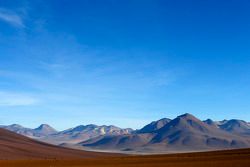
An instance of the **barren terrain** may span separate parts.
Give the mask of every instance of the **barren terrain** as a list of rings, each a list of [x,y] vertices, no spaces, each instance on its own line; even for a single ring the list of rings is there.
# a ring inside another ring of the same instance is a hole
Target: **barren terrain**
[[[112,166],[119,167],[179,167],[246,167],[250,165],[250,149],[241,149],[243,150],[219,151],[215,152],[199,153],[195,153],[164,155],[140,156],[111,157],[101,158],[74,159],[42,160],[20,160],[4,161],[0,161],[0,166],[7,167],[114,167]]]

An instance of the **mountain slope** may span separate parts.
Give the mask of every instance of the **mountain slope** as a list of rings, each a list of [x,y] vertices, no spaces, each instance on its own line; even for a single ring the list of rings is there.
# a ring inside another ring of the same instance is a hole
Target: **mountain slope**
[[[114,156],[111,154],[107,154],[91,152],[82,151],[69,149],[51,145],[42,142],[36,141],[27,137],[20,135],[17,134],[13,132],[0,128],[0,159],[54,159],[72,159],[89,158],[93,157]]]
[[[134,148],[143,147],[148,144],[153,137],[155,135],[148,133],[144,133],[146,134],[131,134],[125,135],[109,136],[111,135],[102,136],[78,143],[77,146],[81,146],[94,148],[97,149],[120,150],[124,151],[129,150],[133,150]]]
[[[179,116],[157,131],[157,135],[152,139],[151,144],[160,144],[165,146],[169,149],[183,150],[198,149],[202,150],[203,149],[212,149],[237,148],[250,147],[250,143],[249,140],[239,136],[228,133],[217,128],[213,126],[210,126],[196,118],[190,114],[186,114]]]
[[[161,128],[171,121],[171,120],[167,118],[164,118],[157,121],[154,121],[149,124],[145,126],[141,129],[137,132],[139,133],[150,133],[155,131]]]

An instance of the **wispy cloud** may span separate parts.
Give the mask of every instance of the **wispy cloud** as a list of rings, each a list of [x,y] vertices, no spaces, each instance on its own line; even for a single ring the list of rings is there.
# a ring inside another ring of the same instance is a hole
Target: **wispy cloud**
[[[0,106],[28,106],[33,105],[38,103],[38,99],[36,99],[36,98],[29,95],[19,93],[5,92],[0,92]]]
[[[6,9],[0,8],[0,20],[4,21],[16,27],[23,28],[25,27],[22,17],[16,13],[12,11]]]

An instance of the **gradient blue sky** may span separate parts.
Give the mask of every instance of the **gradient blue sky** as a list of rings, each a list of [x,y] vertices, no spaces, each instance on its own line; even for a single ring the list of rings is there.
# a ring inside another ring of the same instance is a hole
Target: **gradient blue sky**
[[[183,113],[191,113],[202,119],[209,118],[216,120],[235,118],[250,121],[250,2],[246,0],[139,0],[7,0],[0,0],[0,124],[8,124],[17,123],[30,127],[35,127],[42,123],[48,123],[60,130],[80,124],[114,124],[121,127],[141,128],[144,124],[163,117],[173,118]]]

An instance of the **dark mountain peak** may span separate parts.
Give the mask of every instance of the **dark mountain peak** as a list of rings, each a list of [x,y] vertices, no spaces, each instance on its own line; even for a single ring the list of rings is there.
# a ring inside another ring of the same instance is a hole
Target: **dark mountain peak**
[[[211,119],[207,119],[204,121],[203,122],[209,125],[214,125],[215,124],[213,120]]]
[[[47,124],[41,124],[40,126],[35,129],[39,130],[38,129],[40,130],[45,128],[49,128],[51,127]]]
[[[208,119],[202,122],[204,122],[204,123],[210,126],[212,126],[218,128],[219,124],[219,123],[212,120],[212,119]]]
[[[187,113],[184,114],[179,116],[176,118],[189,119],[193,119],[198,120],[196,117],[191,114]]]
[[[50,125],[46,124],[41,124],[40,126],[36,128],[36,130],[49,129],[53,129]]]
[[[170,122],[172,120],[168,118],[163,118],[157,121],[154,122]]]
[[[209,123],[215,122],[211,119],[207,119],[203,122],[209,122],[207,123],[211,122]]]
[[[192,115],[192,114],[187,113],[182,115],[181,115],[176,118],[175,121],[177,123],[183,126],[185,124],[192,126],[197,125],[202,126],[206,126],[206,124],[199,119]]]
[[[190,133],[204,133],[209,131],[209,127],[203,122],[197,118],[190,114],[186,113],[186,114],[181,115],[176,118],[172,120],[163,127],[156,132],[158,132],[158,136],[166,136],[173,133],[180,132],[185,132],[183,131]]]
[[[157,130],[161,128],[171,121],[171,120],[167,118],[163,118],[157,121],[154,121],[149,124],[145,126],[141,129],[137,132],[139,133],[150,133]]]

